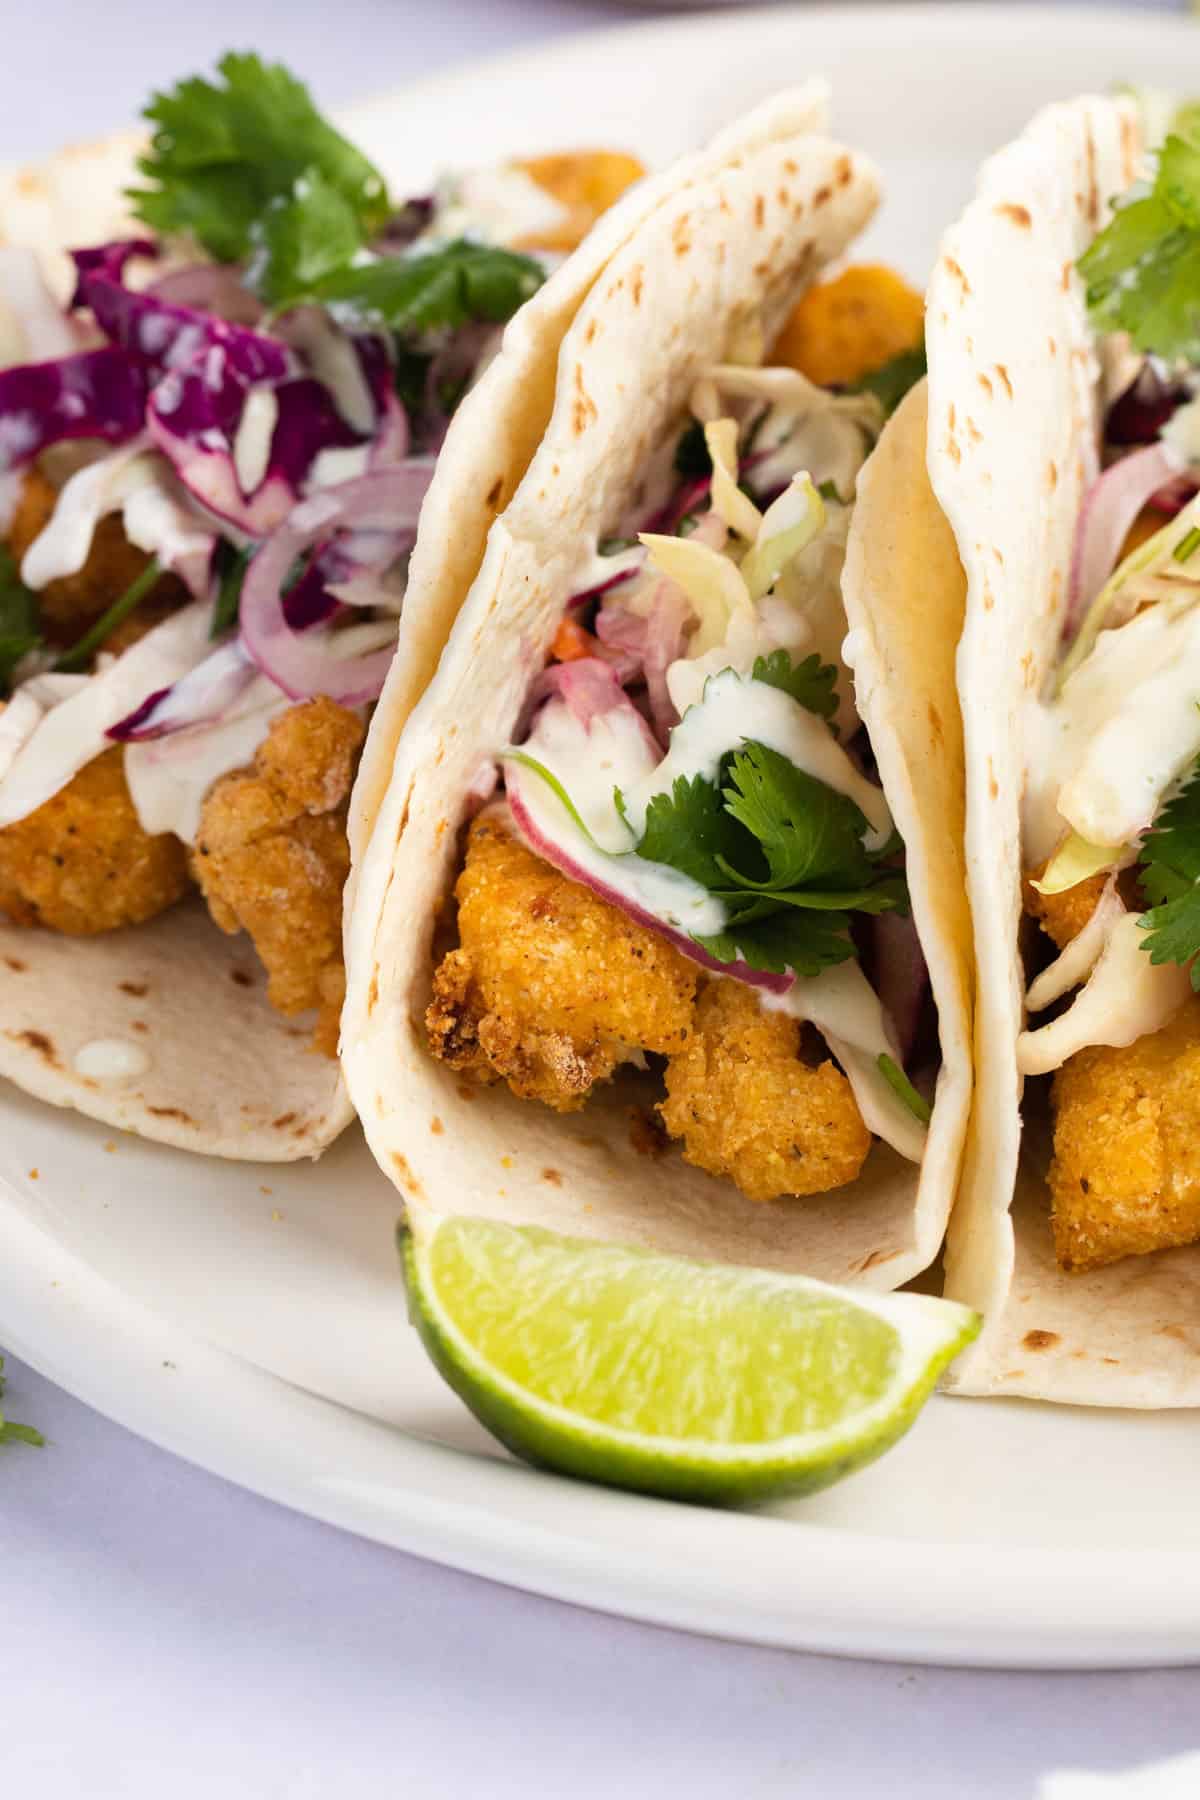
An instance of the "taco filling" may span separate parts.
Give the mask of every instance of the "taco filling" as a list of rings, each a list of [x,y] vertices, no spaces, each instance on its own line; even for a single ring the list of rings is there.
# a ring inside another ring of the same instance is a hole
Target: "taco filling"
[[[529,690],[522,727],[500,757],[492,792],[469,826],[457,889],[457,941],[439,957],[425,1023],[432,1052],[473,1082],[505,1082],[516,1096],[570,1113],[628,1064],[648,1071],[658,1095],[639,1117],[646,1150],[677,1140],[688,1163],[732,1180],[752,1200],[823,1193],[855,1180],[878,1138],[915,1163],[923,1156],[938,1043],[921,949],[908,913],[903,856],[841,653],[846,629],[839,584],[858,475],[891,408],[922,371],[920,299],[887,270],[856,268],[807,292],[778,342],[794,366],[756,366],[762,345],[738,345],[746,360],[710,368],[691,393],[691,416],[649,455],[630,506],[601,541],[579,547],[579,568],[546,665]]]
[[[155,133],[131,206],[149,233],[73,251],[74,292],[59,306],[33,253],[0,248],[0,279],[22,343],[0,371],[0,914],[16,926],[87,937],[145,923],[197,889],[220,931],[248,932],[268,975],[270,1000],[283,1014],[317,1013],[316,1042],[333,1055],[342,996],[342,892],[348,871],[347,804],[368,717],[393,657],[417,519],[451,413],[495,350],[501,327],[642,167],[608,152],[557,156],[454,177],[433,194],[397,206],[374,167],[317,114],[301,84],[252,56],[228,56],[219,82],[187,81],[149,107]]]
[[[1080,261],[1106,378],[1099,477],[1086,492],[1076,530],[1065,632],[1049,691],[1031,702],[1023,820],[1026,908],[1052,946],[1027,991],[1030,1021],[1017,1046],[1024,1075],[1053,1075],[1052,1223],[1059,1266],[1078,1271],[1200,1239],[1200,793],[1200,339],[1190,267],[1200,245],[1200,150],[1188,137],[1170,136],[1159,154],[1152,184],[1135,190]]]

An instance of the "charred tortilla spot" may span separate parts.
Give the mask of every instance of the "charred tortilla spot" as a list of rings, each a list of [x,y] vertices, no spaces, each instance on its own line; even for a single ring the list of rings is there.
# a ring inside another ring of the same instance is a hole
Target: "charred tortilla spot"
[[[1013,387],[1006,366],[998,363],[995,367],[996,373],[999,377],[1004,387],[1009,398],[1013,397]]]
[[[563,1178],[560,1171],[552,1167],[545,1167],[541,1172],[541,1179],[551,1185],[556,1186],[561,1186]]]
[[[282,1130],[295,1122],[297,1116],[295,1111],[290,1111],[278,1117],[271,1122],[272,1129]]]
[[[994,800],[998,798],[999,794],[999,788],[991,758],[988,758],[988,775],[989,791],[990,797]]]
[[[1040,1329],[1032,1329],[1026,1333],[1022,1339],[1022,1347],[1031,1351],[1038,1351],[1052,1348],[1060,1342],[1059,1334],[1051,1331]]]
[[[19,973],[27,972],[28,966],[24,961],[10,956],[5,956],[4,959],[5,964],[12,972]]]
[[[967,276],[958,262],[953,258],[947,255],[943,260],[946,268],[960,285],[964,296],[968,296],[972,291]]]
[[[472,1102],[478,1097],[479,1089],[466,1082],[457,1083],[456,1090],[460,1098],[468,1102]]]
[[[146,997],[149,991],[148,984],[126,981],[122,981],[117,984],[120,991],[132,997],[141,998]]]
[[[416,1197],[421,1195],[422,1191],[421,1185],[413,1173],[407,1160],[399,1151],[393,1151],[390,1156],[401,1186],[410,1194]]]
[[[1031,229],[1032,219],[1029,211],[1024,205],[1004,202],[997,205],[995,210],[998,215],[1007,218],[1022,229]]]
[[[993,386],[990,380],[986,375],[981,373],[978,377],[979,384],[989,396],[993,395]]]
[[[24,1045],[41,1057],[52,1066],[58,1066],[58,1056],[52,1039],[43,1032],[32,1029],[25,1029],[20,1031],[5,1033],[11,1040]]]
[[[149,1027],[144,1020],[135,1020],[131,1022],[131,1029],[139,1034],[145,1035],[149,1033]]]
[[[493,511],[498,508],[503,494],[504,486],[504,479],[501,474],[496,480],[486,496],[486,505]]]
[[[379,1000],[379,990],[378,975],[376,971],[372,976],[369,986],[367,1000],[367,1008],[368,1016],[372,1014]]]
[[[818,188],[814,196],[814,207],[820,207],[829,203],[833,197],[833,187],[826,184]]]
[[[631,280],[631,294],[635,308],[640,305],[644,284],[644,271],[640,265],[634,270]]]
[[[1056,489],[1058,482],[1058,471],[1056,463],[1052,460],[1050,460],[1047,467],[1047,472],[1046,479],[1048,492],[1052,492]]]
[[[444,1131],[444,1127],[440,1117],[434,1116],[431,1121],[430,1130],[433,1135],[442,1135]]]
[[[838,187],[846,187],[851,183],[853,171],[850,157],[842,155],[835,166],[835,179]]]
[[[249,972],[243,969],[236,968],[231,971],[231,979],[234,984],[245,989],[253,986],[253,977]]]
[[[757,194],[754,201],[753,216],[755,226],[761,228],[765,219],[765,202],[763,196]]]
[[[681,257],[689,253],[692,247],[692,239],[690,229],[690,217],[686,214],[677,219],[672,230],[672,238],[675,255]]]

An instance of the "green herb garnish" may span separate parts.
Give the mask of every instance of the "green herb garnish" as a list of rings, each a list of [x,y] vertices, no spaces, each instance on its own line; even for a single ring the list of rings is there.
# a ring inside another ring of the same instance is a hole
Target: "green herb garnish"
[[[1200,962],[1193,962],[1200,952],[1200,758],[1196,759],[1183,786],[1163,808],[1152,831],[1146,837],[1140,857],[1140,882],[1151,907],[1137,921],[1146,933],[1142,946],[1155,964],[1193,964],[1191,974],[1192,987],[1200,992]]]
[[[1098,331],[1127,330],[1135,347],[1168,360],[1200,361],[1200,144],[1179,135],[1170,135],[1159,152],[1154,183],[1148,192],[1143,187],[1122,205],[1079,262],[1092,323]]]
[[[36,596],[21,581],[17,561],[7,546],[0,544],[0,696],[10,690],[17,662],[42,644]]]
[[[306,87],[281,65],[264,63],[257,54],[229,52],[219,60],[217,82],[194,76],[153,97],[144,114],[155,128],[151,148],[137,165],[148,186],[130,190],[134,213],[157,233],[190,235],[218,261],[240,261],[256,250],[266,251],[265,292],[279,285],[269,266],[273,249],[286,249],[287,258],[303,260],[316,254],[320,231],[336,240],[340,254],[348,255],[382,229],[391,208],[383,177],[367,158],[319,114]]]
[[[30,1426],[6,1420],[0,1409],[0,1445],[13,1442],[19,1442],[40,1447],[45,1441],[41,1433]],[[2,1401],[5,1387],[4,1368],[4,1359],[0,1356],[0,1401]]]
[[[218,545],[218,586],[210,629],[210,638],[216,640],[238,623],[242,585],[254,550],[248,548],[237,549],[223,541]]]
[[[862,376],[849,386],[851,392],[872,394],[880,401],[885,417],[890,417],[907,394],[927,373],[926,349],[924,343],[899,353],[877,368]]]
[[[757,658],[752,668],[752,679],[785,691],[807,710],[827,720],[831,720],[838,710],[838,697],[836,689],[837,669],[832,665],[822,663],[818,654],[811,654],[794,666],[786,650],[779,649],[766,656]]]
[[[926,1125],[930,1122],[932,1114],[930,1105],[909,1080],[901,1066],[889,1054],[880,1054],[877,1060],[877,1067],[900,1101],[919,1122]]]
[[[336,269],[311,284],[300,296],[398,333],[419,335],[431,331],[462,326],[472,320],[504,322],[537,290],[544,278],[541,266],[528,256],[463,239],[411,255],[384,257],[361,266]]]
[[[159,579],[162,572],[157,559],[152,559],[118,599],[101,615],[75,644],[57,658],[53,667],[59,672],[72,672],[85,668],[117,628],[149,593]]]

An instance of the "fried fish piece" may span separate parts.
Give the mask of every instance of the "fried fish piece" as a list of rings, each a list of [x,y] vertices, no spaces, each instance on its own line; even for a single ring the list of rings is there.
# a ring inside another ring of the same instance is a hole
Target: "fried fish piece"
[[[68,644],[77,639],[86,626],[113,604],[144,571],[150,560],[146,553],[128,542],[119,513],[102,517],[97,526],[86,561],[78,573],[53,580],[36,593],[42,627],[53,641]],[[5,542],[18,563],[49,521],[58,499],[58,489],[33,467],[25,474]],[[185,589],[175,576],[164,575],[154,586],[135,618],[151,605],[156,609],[156,621],[188,597]],[[124,644],[107,643],[105,649],[114,650],[133,640],[127,636]]]
[[[923,340],[924,304],[922,295],[893,270],[882,265],[858,264],[808,288],[787,319],[769,358],[773,364],[795,368],[820,386],[854,382]]]
[[[44,926],[67,935],[94,935],[152,919],[180,899],[188,885],[186,850],[171,834],[149,835],[142,829],[125,782],[122,747],[116,745],[86,765],[66,786],[29,816],[0,830],[0,911],[19,926]]]
[[[535,232],[516,244],[514,248],[567,252],[577,247],[602,213],[608,209],[628,187],[645,175],[645,165],[635,157],[623,152],[597,150],[553,153],[516,162],[514,166],[528,176],[566,210],[566,217],[554,227]]]
[[[1064,949],[1087,924],[1099,901],[1109,878],[1105,870],[1084,879],[1072,887],[1056,894],[1043,894],[1033,886],[1034,879],[1040,879],[1044,866],[1027,873],[1021,885],[1025,912],[1037,920],[1059,949]]]
[[[503,814],[492,808],[470,826],[465,864],[456,888],[460,944],[438,966],[426,1022],[433,1054],[484,1084],[503,1078],[517,1096],[539,1100],[563,1113],[581,1108],[595,1082],[605,1081],[638,1049],[667,1054],[682,1048],[689,1026],[697,968],[665,941],[537,857],[513,834]]]
[[[1133,1255],[1200,1241],[1200,997],[1191,997],[1167,1025],[1124,1048],[1092,1047],[1073,1055],[1055,1076],[1053,1091],[1056,1112],[1050,1180],[1053,1231],[1057,1260],[1065,1270],[1087,1270]]]
[[[334,1055],[344,982],[342,943],[342,895],[350,864],[346,825],[347,801],[365,729],[356,714],[321,696],[297,705],[277,716],[251,767],[221,777],[206,796],[191,866],[216,924],[230,935],[246,929],[267,972],[269,1001],[286,1016],[318,1008],[315,1046]]]
[[[788,1015],[764,1009],[755,990],[732,980],[705,981],[696,1001],[692,1031],[683,1049],[669,1060],[666,1072],[667,1099],[658,1108],[671,1135],[682,1140],[685,1160],[712,1173],[729,1177],[752,1201],[824,1193],[856,1178],[873,1143],[846,1078],[829,1059],[814,1067],[801,1058],[802,1026]]]

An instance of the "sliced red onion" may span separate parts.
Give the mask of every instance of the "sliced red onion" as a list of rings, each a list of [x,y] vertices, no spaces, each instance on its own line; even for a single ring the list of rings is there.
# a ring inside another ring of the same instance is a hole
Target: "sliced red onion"
[[[213,263],[190,264],[171,271],[148,286],[144,291],[170,306],[202,311],[238,325],[254,327],[261,322],[264,312],[263,304],[243,285],[242,270],[236,265]]]
[[[897,912],[886,912],[871,918],[870,925],[875,953],[875,987],[884,1010],[894,1025],[902,1062],[907,1062],[915,1045],[922,1012],[929,989],[929,973],[914,920]]]
[[[676,582],[663,578],[652,598],[648,616],[643,662],[643,668],[654,727],[659,739],[665,746],[679,715],[670,697],[666,680],[667,668],[683,655],[689,626],[695,616],[686,595]]]
[[[510,810],[520,833],[533,851],[571,880],[585,887],[639,924],[667,940],[684,956],[711,972],[729,976],[750,986],[783,995],[792,987],[794,976],[753,969],[742,960],[726,963],[719,962],[686,933],[666,924],[656,916],[631,901],[618,889],[600,881],[571,858],[558,843],[544,834],[536,824],[520,793],[522,779],[539,780],[537,775],[523,772],[518,765],[510,765],[507,777],[507,793]]]
[[[571,596],[567,603],[568,610],[574,611],[602,597],[642,572],[642,563],[635,567],[624,567],[606,579]]]
[[[1151,362],[1147,362],[1134,381],[1116,400],[1109,409],[1104,424],[1104,441],[1115,446],[1153,444],[1159,438],[1162,428],[1181,404],[1190,397],[1186,388],[1163,377]]]
[[[670,535],[675,533],[683,519],[708,497],[711,489],[711,475],[693,479],[681,486],[662,508],[657,510],[640,528],[644,532]]]
[[[20,365],[0,372],[0,476],[27,462],[51,444],[74,438],[100,438],[115,444],[136,437],[143,429],[148,383],[142,362],[118,347],[108,346],[47,362]]]
[[[148,696],[140,706],[107,730],[107,737],[122,742],[137,742],[160,738],[189,727],[218,720],[259,673],[238,640],[224,644],[175,683]]]
[[[1180,460],[1160,441],[1124,457],[1106,469],[1085,495],[1074,540],[1064,635],[1072,636],[1116,565],[1123,542],[1139,514],[1154,493],[1180,474]]]
[[[568,662],[549,665],[534,685],[534,703],[554,694],[561,698],[574,718],[585,727],[594,719],[630,703],[612,664],[595,657],[583,657]]]
[[[297,560],[315,544],[331,540],[337,531],[386,531],[414,527],[428,481],[427,466],[401,465],[374,471],[339,488],[326,490],[300,503],[281,526],[263,544],[248,565],[243,587],[240,614],[241,641],[253,662],[294,700],[322,694],[349,706],[370,701],[378,696],[394,653],[391,645],[355,659],[340,659],[327,631],[293,629],[282,590]]]

